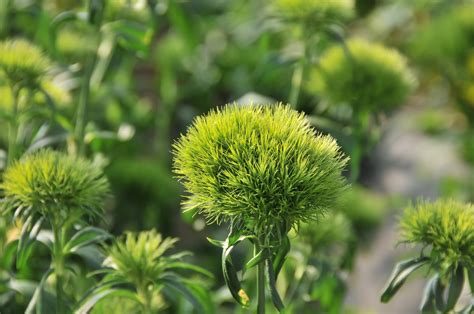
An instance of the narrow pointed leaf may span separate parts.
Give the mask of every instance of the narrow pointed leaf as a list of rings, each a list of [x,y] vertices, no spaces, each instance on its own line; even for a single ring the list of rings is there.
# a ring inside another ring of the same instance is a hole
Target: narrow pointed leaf
[[[226,241],[222,241],[210,238],[211,237],[207,237],[207,240],[213,245],[217,247],[222,248],[226,245],[225,242]]]
[[[273,304],[278,311],[281,312],[284,310],[284,305],[278,292],[276,286],[276,280],[272,262],[270,258],[266,263],[267,273],[269,286]]]
[[[436,311],[436,287],[438,284],[439,280],[439,276],[435,274],[429,281],[425,287],[422,300],[420,307],[420,311],[423,313],[435,313]]]
[[[275,280],[277,279],[280,272],[282,268],[288,254],[290,250],[291,246],[288,236],[285,236],[282,240],[282,242],[280,246],[272,259],[273,263],[273,268],[275,276]]]
[[[256,266],[257,265],[261,262],[265,261],[269,256],[269,251],[264,249],[259,252],[251,259],[246,263],[245,268],[245,269],[249,269]]]
[[[474,294],[474,268],[473,270],[472,268],[467,270],[469,283],[470,287],[471,293]]]
[[[196,293],[188,287],[182,282],[177,278],[168,277],[162,278],[162,279],[166,286],[175,290],[180,293],[193,305],[195,310],[199,313],[205,314],[205,307],[203,303],[204,302],[200,295]]]
[[[101,242],[108,239],[112,237],[108,232],[100,228],[92,227],[87,227],[82,229],[76,233],[64,247],[64,253],[66,254],[77,251],[78,249],[88,245]]]
[[[464,283],[464,269],[462,266],[458,266],[457,268],[452,270],[452,275],[450,285],[449,284],[448,296],[446,304],[444,311],[447,312],[452,310],[455,306],[461,294]]]
[[[427,263],[429,259],[426,257],[420,257],[418,258],[410,259],[399,263],[396,265],[389,280],[387,285],[384,290],[381,297],[381,301],[384,303],[388,302],[393,296],[401,287],[404,283],[408,276],[414,271]]]
[[[137,304],[141,304],[141,303],[136,293],[133,291],[125,289],[106,289],[94,294],[84,303],[76,310],[75,309],[74,314],[88,314],[93,307],[101,300],[107,297],[118,297],[131,299],[133,301],[137,302]]]
[[[49,297],[49,302],[45,300],[47,292],[45,291],[44,287],[49,276],[53,273],[54,269],[50,268],[43,276],[34,293],[31,299],[25,312],[25,314],[35,314],[33,313],[39,314],[54,313],[56,309],[54,307],[54,302],[50,302],[54,299],[50,294]]]
[[[167,264],[166,268],[169,269],[179,269],[193,271],[197,273],[201,274],[207,277],[212,278],[214,277],[213,274],[205,269],[195,265],[187,263],[181,262],[174,262]]]

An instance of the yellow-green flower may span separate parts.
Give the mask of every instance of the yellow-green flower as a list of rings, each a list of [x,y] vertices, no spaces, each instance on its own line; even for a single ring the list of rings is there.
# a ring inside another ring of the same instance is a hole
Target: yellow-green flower
[[[109,189],[108,182],[104,176],[102,170],[97,166],[84,159],[67,155],[63,153],[50,150],[44,150],[27,155],[7,168],[3,175],[3,182],[0,186],[4,193],[3,211],[21,211],[25,216],[36,215],[56,219],[55,221],[62,221],[86,216],[93,217],[102,215],[102,208]]]
[[[212,111],[207,115],[196,118],[193,124],[174,146],[175,170],[189,194],[185,203],[186,209],[196,209],[205,215],[209,221],[236,223],[256,236],[266,245],[277,243],[294,226],[317,218],[332,207],[336,198],[345,187],[345,181],[340,174],[347,160],[342,156],[339,147],[332,137],[318,134],[313,130],[304,115],[282,104],[268,105],[253,105],[239,106],[234,104]]]
[[[9,80],[15,83],[22,81],[28,84],[34,84],[47,70],[51,63],[50,61],[41,50],[41,49],[24,39],[9,39],[4,41],[0,42],[0,68],[6,75]]]
[[[352,39],[347,41],[348,52],[340,45],[332,47],[322,56],[318,66],[312,71],[307,88],[330,103],[335,104],[347,103],[355,109],[362,110],[384,111],[403,104],[406,98],[413,87],[415,80],[408,68],[406,59],[396,51],[377,44],[360,39]]]
[[[281,15],[297,21],[302,21],[306,23],[312,24],[323,21],[330,21],[346,20],[350,18],[354,15],[354,0],[277,0],[274,4],[277,10]]]
[[[412,243],[419,244],[426,247],[431,247],[431,257],[434,264],[444,268],[454,265],[462,264],[468,267],[474,266],[474,206],[452,200],[440,200],[432,203],[426,201],[422,201],[405,209],[401,222],[402,241]]]

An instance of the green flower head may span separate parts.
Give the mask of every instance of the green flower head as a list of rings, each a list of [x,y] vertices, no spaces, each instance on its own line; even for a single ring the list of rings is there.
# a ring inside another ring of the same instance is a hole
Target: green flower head
[[[172,262],[177,260],[176,256],[163,256],[165,252],[172,248],[178,240],[177,238],[167,238],[163,239],[161,235],[154,230],[137,233],[128,232],[119,240],[114,243],[108,250],[108,256],[103,265],[113,268],[114,275],[134,284],[138,287],[145,286],[155,283],[165,271],[168,263]]]
[[[236,223],[254,234],[266,245],[278,242],[291,228],[301,222],[315,219],[332,206],[335,199],[345,187],[345,181],[340,174],[347,160],[342,156],[339,147],[333,138],[315,133],[305,116],[284,105],[255,105],[239,106],[234,104],[212,111],[206,116],[198,117],[185,135],[174,145],[175,171],[190,194],[184,204],[187,209],[196,209],[205,215],[209,221]]]
[[[0,186],[4,193],[3,208],[4,212],[14,211],[24,216],[31,215],[47,216],[60,221],[86,216],[93,217],[102,215],[102,207],[109,190],[108,182],[104,176],[102,170],[85,159],[78,158],[50,150],[42,150],[35,153],[27,155],[22,159],[14,163],[5,170],[3,177],[3,182]]]
[[[287,17],[292,20],[301,21],[307,24],[313,24],[319,21],[333,21],[346,20],[350,18],[354,15],[354,0],[275,0],[275,6],[278,12],[283,16]]]
[[[9,80],[15,83],[22,81],[28,84],[33,84],[46,72],[50,65],[50,61],[43,53],[40,48],[23,39],[11,39],[0,42],[0,69],[5,73]]]
[[[381,111],[387,110],[402,104],[413,87],[415,81],[413,76],[407,67],[406,59],[395,50],[359,39],[352,39],[347,42],[348,52],[342,46],[335,46],[331,48],[322,56],[319,66],[313,70],[307,88],[332,104],[346,103],[358,109]]]
[[[400,222],[402,235],[402,241],[431,247],[431,255],[434,264],[443,268],[460,263],[470,267],[474,266],[474,206],[471,204],[466,204],[452,200],[440,200],[433,203],[422,201],[406,208]]]

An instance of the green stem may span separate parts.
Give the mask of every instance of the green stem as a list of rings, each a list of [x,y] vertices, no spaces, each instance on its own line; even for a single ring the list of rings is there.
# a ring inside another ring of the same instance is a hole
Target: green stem
[[[257,313],[260,314],[265,314],[265,261],[261,261],[257,266],[258,275],[257,276],[257,288],[258,302]],[[258,242],[255,242],[254,249],[256,254],[257,254],[261,251],[260,246]]]
[[[8,147],[7,164],[11,164],[15,160],[17,152],[17,141],[19,124],[18,121],[18,116],[19,98],[20,88],[15,86],[11,86],[12,94],[12,113],[11,118],[9,122],[8,141]]]
[[[360,170],[362,158],[367,148],[368,139],[366,138],[368,135],[368,126],[370,115],[368,112],[361,111],[355,110],[353,114],[353,132],[354,144],[353,148],[351,152],[350,167],[350,179],[351,183],[355,183],[358,179],[360,174]]]
[[[61,314],[67,313],[66,312],[63,301],[64,297],[64,276],[65,264],[63,252],[63,233],[61,229],[58,225],[53,226],[54,240],[54,244],[53,259],[54,269],[56,277],[56,313]]]
[[[291,83],[291,88],[289,98],[289,103],[295,110],[298,106],[298,100],[300,92],[303,79],[305,61],[305,57],[301,58],[303,59],[300,59],[293,73]]]
[[[146,314],[151,314],[153,313],[151,304],[152,298],[149,290],[147,286],[145,284],[145,286],[138,288],[138,293],[140,297],[143,301],[143,313]]]
[[[93,56],[89,56],[86,60],[84,66],[84,70],[81,87],[78,106],[76,114],[75,136],[77,143],[77,154],[81,156],[85,154],[85,142],[84,144],[85,131],[90,92],[90,82],[92,75],[94,67],[95,61],[95,53]]]

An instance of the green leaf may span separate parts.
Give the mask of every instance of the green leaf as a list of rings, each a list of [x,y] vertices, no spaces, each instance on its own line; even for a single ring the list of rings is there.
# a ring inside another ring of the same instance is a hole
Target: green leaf
[[[148,54],[149,46],[151,42],[152,34],[152,29],[141,24],[136,22],[128,21],[124,20],[120,20],[107,23],[108,24],[103,25],[103,29],[107,32],[108,31],[112,31],[115,35],[120,46],[130,51],[137,53],[142,56],[146,56]]]
[[[90,268],[95,269],[99,269],[102,265],[102,263],[105,257],[104,256],[102,252],[95,246],[86,246],[76,249],[73,253],[73,254],[78,256],[84,260],[89,266]]]
[[[438,288],[440,287],[440,282],[439,275],[437,274],[432,277],[425,287],[422,300],[420,307],[420,311],[423,313],[435,313],[439,305],[441,309],[443,307],[442,302],[442,290]],[[437,298],[441,298],[441,300],[437,300]]]
[[[56,310],[54,306],[55,303],[53,302],[54,298],[51,294],[45,291],[44,287],[47,279],[54,271],[51,267],[43,276],[36,289],[30,301],[26,310],[25,309],[25,314],[43,314],[54,313]]]
[[[453,268],[452,271],[451,280],[448,291],[448,296],[446,304],[444,311],[447,312],[451,311],[455,306],[461,294],[464,283],[464,269],[462,266],[458,265],[456,269]]]
[[[470,289],[472,294],[474,294],[474,269],[472,268],[468,269],[467,269],[469,285],[470,285]]]
[[[210,238],[210,237],[205,238],[213,245],[217,247],[222,248],[227,245],[225,241],[222,241]]]
[[[245,269],[249,269],[256,266],[257,265],[261,262],[265,261],[269,256],[270,255],[268,250],[264,249],[263,249],[255,255],[252,259],[248,261],[244,267]]]
[[[204,304],[207,302],[203,299],[202,300],[202,295],[196,291],[192,289],[182,282],[180,278],[176,276],[166,276],[162,278],[163,283],[168,287],[180,293],[194,306],[195,310],[199,313],[205,314],[206,313]]]
[[[32,297],[37,287],[37,283],[32,281],[12,278],[7,284],[7,286],[9,289],[17,292],[29,299],[30,298]]]
[[[267,259],[266,266],[269,286],[273,304],[278,311],[281,312],[284,310],[284,305],[278,292],[276,286],[276,280],[273,265],[271,259]]]
[[[232,226],[224,245],[222,254],[221,263],[223,274],[224,279],[226,284],[230,291],[234,299],[240,304],[245,307],[249,305],[249,298],[247,294],[243,289],[237,275],[237,272],[232,262],[231,256],[230,254],[237,244],[246,239],[251,239],[255,237],[247,235],[241,235],[240,232],[233,232],[234,228]]]
[[[414,271],[425,264],[430,260],[426,257],[420,257],[411,259],[398,263],[395,267],[391,275],[387,285],[384,290],[381,297],[381,302],[385,303],[389,301],[393,296],[401,287],[404,283],[408,276]]]
[[[140,304],[141,304],[140,300],[134,291],[123,289],[117,289],[109,288],[107,289],[101,290],[94,294],[93,294],[82,304],[79,307],[74,313],[77,314],[87,314],[98,302],[106,297],[121,297],[128,298]]]
[[[273,258],[272,257],[273,268],[275,276],[275,280],[277,279],[280,272],[286,259],[291,247],[290,241],[287,235],[283,237],[282,242],[279,248],[277,249],[275,254]]]
[[[212,273],[201,267],[192,264],[181,262],[173,262],[166,265],[167,270],[168,269],[179,269],[193,271],[197,273],[201,274],[209,278],[213,278],[214,277]]]
[[[87,227],[80,230],[76,233],[74,235],[70,240],[64,247],[64,254],[68,254],[74,252],[83,247],[93,244],[99,243],[105,240],[112,238],[112,236],[106,231],[100,228],[94,227]]]
[[[26,264],[28,258],[31,253],[32,245],[35,241],[37,236],[41,229],[42,224],[44,220],[43,218],[38,219],[33,225],[33,216],[29,216],[22,227],[22,228],[18,244],[17,251],[17,260],[16,262],[17,268],[23,268]]]

